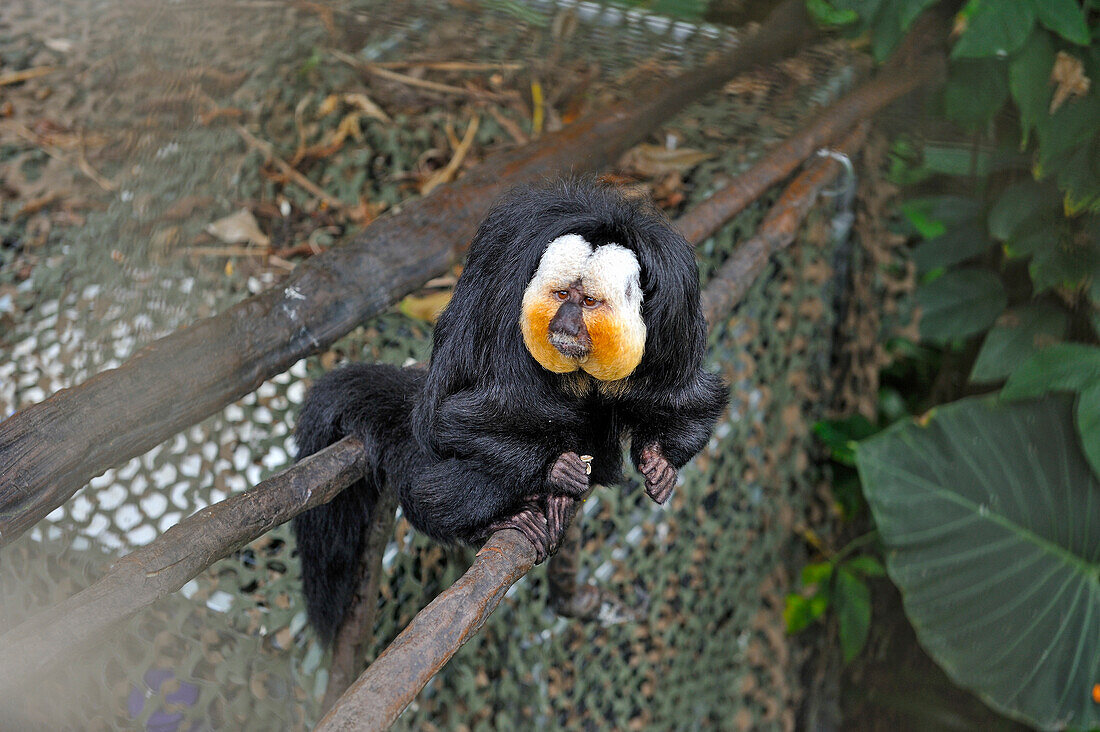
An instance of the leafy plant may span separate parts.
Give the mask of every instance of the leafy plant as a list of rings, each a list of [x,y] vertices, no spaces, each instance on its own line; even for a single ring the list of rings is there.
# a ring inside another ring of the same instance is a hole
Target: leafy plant
[[[967,0],[955,14],[948,75],[936,98],[935,113],[956,125],[952,134],[937,125],[938,141],[902,136],[891,149],[888,176],[895,183],[938,194],[913,196],[901,207],[904,229],[921,243],[912,251],[918,274],[922,345],[907,344],[915,354],[930,346],[981,390],[1006,381],[1001,401],[988,397],[957,402],[863,440],[855,451],[860,481],[886,550],[887,564],[922,644],[950,676],[1000,710],[1044,728],[1097,728],[1100,719],[1100,397],[1100,267],[1100,1],[1091,0]],[[875,59],[884,60],[921,13],[938,4],[935,0],[815,0],[807,5],[817,19],[865,37]],[[788,600],[788,612],[796,623],[811,622],[837,599],[839,566],[833,561],[804,573],[802,600]],[[850,443],[832,452],[850,460]],[[909,405],[925,398],[904,394]]]
[[[871,533],[852,542],[828,561],[809,564],[803,568],[801,577],[802,591],[788,594],[785,600],[784,617],[788,633],[798,633],[824,617],[831,608],[837,620],[840,642],[845,662],[849,662],[859,654],[867,640],[871,621],[871,594],[866,578],[885,576],[885,571],[878,559],[867,554],[846,558],[855,550],[877,537]]]
[[[1077,444],[1069,401],[1061,397],[1007,404],[986,397],[965,400],[933,411],[927,418],[900,424],[859,445],[857,461],[869,503],[887,552],[888,573],[902,591],[905,608],[923,646],[957,683],[973,690],[994,707],[1041,728],[1090,728],[1100,724],[1100,704],[1092,698],[1100,671],[1100,487]]]

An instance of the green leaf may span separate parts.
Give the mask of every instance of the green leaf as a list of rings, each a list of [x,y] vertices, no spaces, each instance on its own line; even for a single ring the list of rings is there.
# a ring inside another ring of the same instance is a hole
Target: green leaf
[[[1090,41],[1090,34],[1083,9],[1076,0],[1030,0],[1040,23],[1072,43],[1087,46]]]
[[[976,359],[970,375],[971,382],[982,383],[997,381],[1008,377],[1016,367],[1044,347],[1053,345],[1064,337],[1068,320],[1066,313],[1060,308],[1047,303],[1034,303],[1010,310],[1003,314],[987,335]]]
[[[920,331],[924,338],[942,344],[986,330],[1007,305],[1007,299],[1001,279],[989,271],[974,269],[964,269],[947,273],[932,282],[921,285],[917,291],[917,299],[922,309]]]
[[[1038,396],[1050,391],[1080,391],[1100,382],[1100,347],[1076,343],[1066,343],[1045,348],[1031,357],[1012,373],[1001,393],[1002,398],[1011,400]]]
[[[788,634],[795,634],[805,629],[813,620],[809,612],[809,604],[807,599],[797,594],[791,593],[786,596],[783,615]]]
[[[857,11],[850,9],[838,9],[825,0],[806,0],[806,6],[809,13],[814,22],[825,27],[834,27],[847,25],[856,22],[859,18]]]
[[[1029,0],[982,0],[969,18],[965,30],[956,42],[951,54],[953,58],[1005,57],[1021,48],[1030,34],[1036,19],[1034,7]]]
[[[992,163],[990,154],[984,150],[975,151],[972,145],[932,144],[926,144],[922,150],[922,165],[932,172],[955,176],[977,176],[982,177],[988,174]]]
[[[928,272],[934,269],[954,265],[983,253],[991,247],[992,243],[987,236],[984,224],[975,220],[953,227],[941,236],[922,243],[913,252],[913,260],[921,272]]]
[[[901,26],[900,17],[895,11],[891,3],[887,3],[885,7],[877,14],[870,24],[871,48],[873,58],[880,63],[886,60],[897,46],[904,34]]]
[[[882,565],[875,557],[868,555],[861,555],[851,559],[844,563],[845,568],[860,575],[871,577],[879,577],[884,576],[886,572]]]
[[[1037,211],[1027,219],[1014,227],[1013,233],[1004,248],[1010,258],[1016,258],[1033,255],[1056,247],[1061,237],[1065,224],[1064,218],[1058,213]]]
[[[939,408],[924,426],[911,422],[892,428],[861,445],[858,455],[860,471],[877,526],[886,547],[888,572],[902,594],[905,609],[922,645],[955,682],[974,691],[995,708],[1043,729],[1089,728],[1100,724],[1100,707],[1090,696],[1100,674],[1100,486],[1078,446],[1069,399],[1057,398],[1005,405],[980,397]]]
[[[1030,132],[1040,120],[1047,117],[1054,89],[1049,82],[1055,59],[1055,50],[1049,34],[1037,29],[1031,36],[1025,46],[1009,64],[1009,84],[1012,97],[1020,111],[1022,135],[1021,147],[1026,147]]]
[[[901,212],[923,238],[931,239],[943,234],[949,225],[959,224],[977,217],[981,210],[981,203],[973,198],[950,195],[910,198],[901,205]]]
[[[855,658],[865,645],[869,633],[871,613],[870,591],[866,583],[843,567],[838,571],[834,602],[839,625],[839,636],[845,663],[849,662]]]
[[[1096,383],[1082,390],[1078,397],[1075,412],[1077,431],[1082,443],[1083,450],[1091,466],[1094,475],[1100,475],[1100,383]]]
[[[899,13],[901,27],[903,31],[907,30],[926,8],[936,3],[939,0],[900,0],[897,4],[899,7],[893,11]]]
[[[803,568],[801,577],[803,585],[807,587],[815,585],[826,586],[832,575],[833,569],[833,565],[829,562],[821,562],[808,564]]]
[[[1038,121],[1037,126],[1039,141],[1039,165],[1043,171],[1057,170],[1056,159],[1073,151],[1077,151],[1092,140],[1096,129],[1096,120],[1100,118],[1100,94],[1093,93],[1083,98],[1079,98],[1068,101],[1057,110],[1054,115],[1045,117]]]
[[[1085,237],[1067,236],[1058,236],[1054,246],[1036,251],[1029,265],[1029,270],[1036,293],[1054,287],[1065,287],[1073,289],[1083,284],[1088,277],[1100,274],[1100,249]]]
[[[947,116],[969,130],[977,130],[986,126],[1010,97],[1005,62],[993,59],[962,60],[952,64],[944,90],[944,111]]]
[[[1031,180],[1025,180],[1008,187],[1003,191],[990,212],[988,222],[990,235],[999,240],[1008,240],[1024,221],[1040,213],[1060,212],[1061,195],[1056,186]]]

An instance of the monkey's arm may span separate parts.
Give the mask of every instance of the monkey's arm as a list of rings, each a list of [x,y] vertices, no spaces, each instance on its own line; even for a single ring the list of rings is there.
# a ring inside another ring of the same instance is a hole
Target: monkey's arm
[[[715,423],[728,402],[728,391],[717,375],[700,371],[696,379],[683,388],[657,396],[647,403],[635,404],[632,410],[631,453],[632,460],[645,479],[647,493],[658,503],[664,503],[670,496],[676,480],[676,471],[704,447],[712,434]]]

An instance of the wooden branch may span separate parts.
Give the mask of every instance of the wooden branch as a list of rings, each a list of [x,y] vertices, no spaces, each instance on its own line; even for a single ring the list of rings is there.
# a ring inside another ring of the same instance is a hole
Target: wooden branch
[[[326,502],[363,475],[363,444],[355,438],[346,438],[253,487],[191,515],[147,545],[120,559],[104,576],[84,590],[35,616],[0,637],[0,699],[16,694],[23,684],[32,683],[37,674],[59,659],[72,658],[75,650],[102,637],[110,628],[150,603],[180,589],[185,583],[207,567],[299,513]]]
[[[380,584],[382,573],[382,558],[392,534],[398,502],[396,495],[392,490],[384,490],[375,507],[375,513],[365,539],[365,547],[359,564],[360,576],[350,611],[339,629],[334,646],[326,690],[322,705],[322,711],[327,712],[355,679],[364,665],[373,639],[374,624],[378,609]]]
[[[519,532],[509,529],[493,534],[478,554],[473,564],[459,580],[425,607],[340,699],[338,703],[318,724],[314,731],[333,732],[337,730],[383,730],[388,728],[425,685],[480,628],[502,600],[509,587],[532,568],[536,557],[532,544]]]
[[[323,349],[363,321],[446,270],[457,259],[492,200],[512,186],[603,168],[681,108],[748,69],[775,61],[802,47],[815,33],[806,16],[802,0],[784,0],[757,33],[712,64],[666,82],[632,102],[582,120],[526,146],[492,155],[454,184],[443,185],[424,198],[406,204],[400,213],[374,222],[350,244],[308,259],[281,285],[146,346],[118,368],[102,372],[79,386],[61,391],[0,423],[0,545],[7,543],[71,497],[85,482],[109,468],[144,452],[251,391],[304,356]]]
[[[820,157],[792,182],[769,212],[752,238],[738,245],[732,254],[713,276],[702,293],[702,308],[709,324],[713,324],[725,314],[730,312],[744,296],[772,255],[792,242],[807,214],[817,200],[819,194],[840,172],[841,164],[832,157]],[[837,153],[850,157],[862,146],[869,128],[869,122],[862,122],[834,149]]]
[[[801,130],[770,150],[746,173],[696,207],[677,222],[677,227],[689,241],[700,242],[717,231],[723,224],[758,198],[769,188],[785,178],[814,153],[860,122],[871,118],[885,106],[933,79],[943,71],[943,55],[932,54],[919,57],[910,62],[895,62],[872,79],[831,105]]]

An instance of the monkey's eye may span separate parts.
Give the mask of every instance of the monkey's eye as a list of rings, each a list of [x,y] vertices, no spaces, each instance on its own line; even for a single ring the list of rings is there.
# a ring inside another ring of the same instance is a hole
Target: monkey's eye
[[[599,301],[592,297],[586,296],[583,300],[583,305],[590,308],[599,304]]]
[[[560,301],[564,301],[568,299],[569,294],[567,290],[558,290],[552,294]]]

